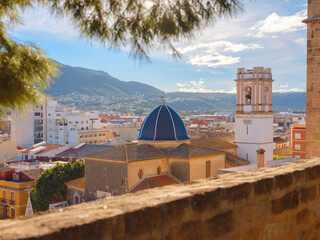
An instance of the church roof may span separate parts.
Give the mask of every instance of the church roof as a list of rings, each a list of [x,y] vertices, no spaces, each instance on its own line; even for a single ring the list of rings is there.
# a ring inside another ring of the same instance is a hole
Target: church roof
[[[152,188],[166,186],[166,185],[179,184],[180,182],[176,179],[172,177],[172,176],[168,174],[164,174],[164,175],[153,176],[149,176],[143,179],[135,185],[129,190],[130,193],[134,193],[141,190],[150,189]]]
[[[85,159],[91,158],[103,160],[124,161],[130,162],[160,158],[168,157],[175,158],[179,158],[188,159],[201,157],[206,156],[225,154],[226,153],[216,150],[212,149],[204,148],[183,143],[177,147],[173,148],[156,148],[150,145],[144,144],[139,145],[133,144],[129,144],[115,147],[98,152],[89,154],[83,157],[87,158]]]
[[[171,108],[165,104],[161,104],[156,108],[147,116],[142,124],[138,137],[138,140],[165,141],[168,140],[185,140],[190,139],[188,136],[183,122],[179,115]]]

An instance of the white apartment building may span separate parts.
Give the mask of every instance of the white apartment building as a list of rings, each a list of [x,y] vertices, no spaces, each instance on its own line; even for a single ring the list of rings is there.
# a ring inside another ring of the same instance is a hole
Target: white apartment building
[[[47,143],[52,144],[68,144],[74,146],[78,144],[78,130],[97,129],[101,129],[101,123],[98,112],[90,112],[72,111],[68,111],[61,109],[57,108],[54,104],[48,106],[47,125]]]
[[[91,112],[82,112],[61,108],[57,105],[57,101],[54,100],[52,96],[46,96],[40,104],[34,106],[30,105],[26,107],[24,112],[20,114],[18,110],[13,110],[11,114],[12,123],[11,126],[11,136],[12,140],[16,140],[18,146],[26,149],[30,148],[35,144],[45,141],[49,144],[59,144],[63,145],[66,144],[74,146],[77,145],[77,139],[78,141],[77,130],[96,129],[101,128],[101,122],[99,117],[99,112],[95,111]]]
[[[12,110],[11,115],[12,122],[11,125],[11,139],[17,141],[17,146],[24,148],[29,148],[38,143],[46,140],[47,107],[49,102],[53,101],[53,97],[47,96],[38,104],[33,106],[31,105],[26,106],[23,113],[21,113],[16,109]]]

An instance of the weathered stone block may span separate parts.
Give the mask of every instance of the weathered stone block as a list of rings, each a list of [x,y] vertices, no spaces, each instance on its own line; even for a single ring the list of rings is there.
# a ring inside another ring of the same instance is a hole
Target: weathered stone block
[[[206,237],[207,239],[221,236],[222,235],[229,233],[234,229],[234,222],[233,213],[232,211],[228,211],[228,212],[221,214],[218,215],[210,219],[206,222],[205,223],[207,226],[207,235]]]
[[[279,214],[286,210],[292,209],[296,208],[299,204],[299,194],[297,191],[293,191],[284,195],[284,196],[278,199],[272,200],[272,207],[271,212],[274,214]]]
[[[264,194],[268,194],[272,191],[273,187],[273,179],[269,178],[265,179],[263,179],[258,181],[254,183],[254,193],[258,195]]]
[[[292,174],[286,174],[282,175],[279,175],[275,177],[275,182],[276,188],[283,189],[288,187],[292,185],[293,179]]]
[[[317,190],[316,186],[312,186],[307,188],[302,188],[300,192],[301,192],[301,201],[302,203],[306,203],[306,202],[314,200],[316,198]]]
[[[307,224],[309,222],[310,214],[310,210],[306,209],[305,209],[301,210],[301,211],[297,213],[296,218],[296,222],[299,224]]]

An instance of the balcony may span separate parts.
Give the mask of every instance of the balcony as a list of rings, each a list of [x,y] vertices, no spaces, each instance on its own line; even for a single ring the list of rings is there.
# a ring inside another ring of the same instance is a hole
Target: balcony
[[[15,200],[8,200],[9,204],[11,205],[15,205]]]
[[[7,203],[7,199],[0,198],[0,203]]]

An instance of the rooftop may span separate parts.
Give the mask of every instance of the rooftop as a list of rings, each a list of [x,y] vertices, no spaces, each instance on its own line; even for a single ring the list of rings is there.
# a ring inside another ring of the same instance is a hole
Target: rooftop
[[[205,156],[226,154],[220,151],[187,144],[184,143],[175,148],[163,148],[159,149],[146,144],[129,144],[115,147],[98,152],[92,153],[83,157],[88,158],[92,158],[106,160],[126,161],[130,162],[142,160],[146,160],[155,158],[159,158],[168,157],[189,159],[190,158],[195,158]]]
[[[92,153],[98,152],[103,150],[111,148],[111,146],[103,145],[96,145],[86,144],[81,147],[77,149],[73,148],[71,148],[63,152],[56,155],[58,157],[62,157],[81,158],[85,155]]]
[[[131,188],[132,189],[128,191],[131,193],[134,193],[141,190],[149,189],[153,188],[167,186],[165,185],[179,184],[180,182],[170,175],[168,174],[162,174],[164,175],[150,176],[149,176],[143,179]]]
[[[64,146],[65,145],[55,144],[46,144],[42,146],[45,147],[43,150],[36,152],[36,154],[42,154],[48,152],[52,150],[57,149]],[[39,147],[33,147],[31,148],[20,151],[20,153],[25,154],[29,154],[30,152],[31,151]]]

